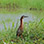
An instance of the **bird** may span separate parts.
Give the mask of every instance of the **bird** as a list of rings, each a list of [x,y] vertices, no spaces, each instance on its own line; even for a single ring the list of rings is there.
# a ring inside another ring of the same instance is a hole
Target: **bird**
[[[27,16],[23,16],[25,15],[21,16],[20,21],[20,25],[18,29],[17,30],[16,36],[23,38],[22,32],[23,34],[23,27],[24,29],[23,24],[23,19],[29,17]]]

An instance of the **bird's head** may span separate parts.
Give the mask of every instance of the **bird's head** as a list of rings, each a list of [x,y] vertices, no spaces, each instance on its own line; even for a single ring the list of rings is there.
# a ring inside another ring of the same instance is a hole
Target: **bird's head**
[[[27,18],[29,16],[23,16],[25,15],[21,16],[20,20],[24,19],[22,18]]]

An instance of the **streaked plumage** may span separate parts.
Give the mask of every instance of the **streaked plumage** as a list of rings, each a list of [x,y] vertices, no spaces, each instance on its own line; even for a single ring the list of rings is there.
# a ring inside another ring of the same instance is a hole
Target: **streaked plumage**
[[[28,17],[23,15],[20,19],[20,25],[17,31],[16,37],[17,36],[21,36],[22,38],[23,28],[23,18]]]

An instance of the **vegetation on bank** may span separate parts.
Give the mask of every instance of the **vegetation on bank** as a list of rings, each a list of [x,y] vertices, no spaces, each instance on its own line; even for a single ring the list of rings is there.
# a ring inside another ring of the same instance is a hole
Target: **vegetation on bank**
[[[38,12],[38,14],[42,14],[43,16],[44,12],[44,0],[0,0],[0,13],[5,13],[3,14],[7,13],[5,14],[9,13],[13,14],[16,13],[20,13],[29,12],[31,11],[29,10],[33,10],[31,12],[34,11],[33,13],[36,13],[36,16]]]
[[[14,9],[18,8],[18,9],[22,8],[25,9],[29,9],[34,8],[32,9],[36,9],[40,10],[38,9],[43,10],[44,8],[44,0],[0,0],[0,8],[8,8],[6,9],[10,8],[8,9]]]
[[[15,28],[14,26],[14,22],[12,22],[12,27],[8,27],[8,30],[6,27],[5,22],[3,22],[4,26],[5,30],[4,28],[1,32],[0,30],[0,44],[3,44],[3,42],[10,44],[44,44],[44,22],[43,17],[39,22],[35,21],[31,22],[30,20],[29,23],[25,22],[24,23],[24,30],[23,35],[24,39],[22,39],[19,37],[20,38],[16,37],[16,33],[18,26],[18,21]]]

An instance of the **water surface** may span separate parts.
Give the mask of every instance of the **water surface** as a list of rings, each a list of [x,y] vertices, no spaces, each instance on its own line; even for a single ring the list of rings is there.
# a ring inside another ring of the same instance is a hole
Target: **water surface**
[[[20,19],[22,15],[28,16],[28,18],[24,18],[23,21],[24,22],[30,23],[29,22],[29,21],[33,21],[32,22],[37,19],[37,17],[31,14],[27,13],[23,13],[18,15],[14,14],[0,14],[0,28],[1,30],[5,28],[4,27],[3,20],[6,25],[7,29],[9,28],[7,27],[12,27],[12,22],[14,22],[14,28],[16,26],[17,20],[19,20],[18,23],[20,23]],[[38,17],[38,22],[40,20]]]

